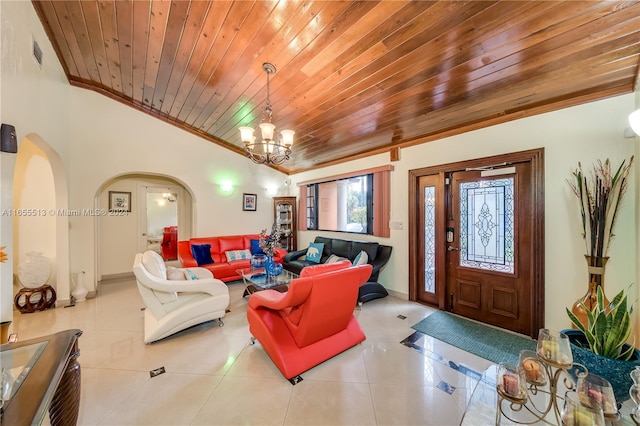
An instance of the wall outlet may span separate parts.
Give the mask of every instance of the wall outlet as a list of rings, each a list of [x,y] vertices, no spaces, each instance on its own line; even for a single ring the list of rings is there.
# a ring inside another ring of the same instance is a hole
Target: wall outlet
[[[403,228],[403,223],[401,222],[394,221],[390,221],[389,224],[390,229],[395,230],[402,230]]]

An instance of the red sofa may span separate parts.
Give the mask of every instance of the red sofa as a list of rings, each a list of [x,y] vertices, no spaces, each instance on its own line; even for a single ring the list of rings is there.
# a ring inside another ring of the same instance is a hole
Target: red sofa
[[[286,293],[270,290],[253,293],[250,297],[247,312],[250,333],[261,345],[283,375],[295,384],[296,376],[363,341],[366,337],[353,313],[358,297],[358,289],[370,277],[372,265],[351,266],[351,262],[347,260],[339,262],[305,267],[301,272],[301,276],[291,282]]]
[[[209,270],[213,273],[214,277],[224,282],[228,282],[242,279],[241,275],[237,273],[237,270],[250,267],[250,260],[246,259],[227,261],[226,252],[230,251],[247,249],[251,250],[251,240],[259,240],[259,234],[251,234],[247,235],[222,236],[214,237],[199,237],[184,241],[178,241],[178,258],[184,268],[198,266],[203,267]],[[193,255],[191,247],[192,244],[211,244],[210,252],[214,263],[199,265]],[[274,261],[278,263],[282,263],[284,255],[288,252],[283,249],[277,249],[277,253],[274,256]]]

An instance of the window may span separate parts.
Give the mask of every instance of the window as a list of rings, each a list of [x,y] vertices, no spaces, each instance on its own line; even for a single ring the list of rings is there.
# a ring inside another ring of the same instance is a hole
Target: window
[[[299,221],[299,230],[312,230],[345,232],[365,234],[384,237],[389,237],[389,186],[391,166],[385,166],[380,168],[361,171],[309,182],[302,182],[298,184],[300,188],[300,202],[299,211],[307,212],[304,221]]]
[[[309,229],[367,234],[372,234],[373,208],[373,173],[325,182],[307,185],[307,228]]]

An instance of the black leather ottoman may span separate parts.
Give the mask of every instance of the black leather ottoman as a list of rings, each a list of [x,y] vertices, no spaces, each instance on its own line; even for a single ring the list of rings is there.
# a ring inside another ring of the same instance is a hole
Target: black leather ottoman
[[[364,303],[374,299],[385,297],[388,295],[387,290],[380,284],[376,282],[368,282],[359,287],[359,296],[358,300],[360,303]]]

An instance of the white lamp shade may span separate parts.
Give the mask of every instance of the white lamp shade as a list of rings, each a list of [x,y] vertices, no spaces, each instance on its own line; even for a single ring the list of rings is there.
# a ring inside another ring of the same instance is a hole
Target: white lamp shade
[[[640,136],[640,109],[638,109],[630,114],[628,118],[629,122],[630,125],[632,129],[636,134],[636,135]]]
[[[263,140],[273,140],[274,131],[275,129],[275,125],[271,123],[267,122],[266,122],[259,124],[261,131]]]
[[[290,130],[283,130],[281,131],[282,137],[282,142],[284,146],[288,146],[290,148],[293,143],[293,139],[295,132],[296,131]]]
[[[239,128],[241,135],[241,140],[246,144],[252,143],[254,139],[253,132],[254,134],[254,129],[251,127],[241,127]]]

